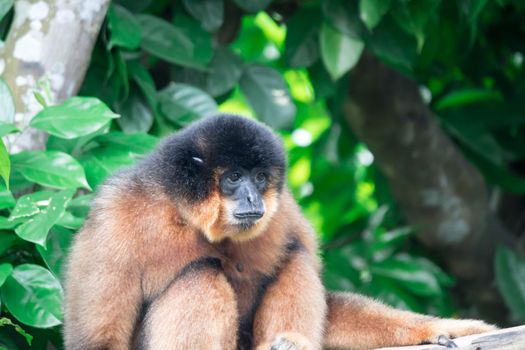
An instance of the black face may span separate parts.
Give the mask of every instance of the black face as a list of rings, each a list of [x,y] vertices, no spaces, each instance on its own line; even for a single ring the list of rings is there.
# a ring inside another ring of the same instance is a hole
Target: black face
[[[269,129],[256,121],[232,115],[220,115],[204,119],[167,138],[160,146],[158,150],[142,164],[148,172],[153,172],[160,180],[168,194],[177,199],[183,199],[191,203],[207,200],[215,187],[217,169],[228,169],[220,179],[220,191],[231,202],[237,203],[235,219],[244,222],[254,222],[265,213],[261,194],[270,187],[278,193],[282,190],[285,177],[286,162],[285,153],[280,139]]]
[[[239,226],[246,228],[251,226],[264,216],[265,212],[263,195],[268,186],[269,180],[269,174],[262,169],[258,169],[246,170],[241,168],[233,170],[227,171],[220,177],[220,190],[223,196],[235,204],[231,214],[232,214]]]

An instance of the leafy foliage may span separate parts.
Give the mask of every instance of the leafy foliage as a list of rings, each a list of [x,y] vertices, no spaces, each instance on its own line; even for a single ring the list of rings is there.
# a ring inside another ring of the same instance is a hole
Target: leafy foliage
[[[519,256],[511,250],[503,247],[499,247],[496,257],[495,262],[496,279],[499,289],[500,289],[505,300],[515,315],[521,319],[525,319],[525,259]]]
[[[4,318],[0,319],[0,346],[22,349],[27,345],[22,328],[1,327],[17,320],[34,336],[32,348],[45,349],[49,341],[59,348],[62,293],[61,282],[64,259],[72,239],[87,215],[93,190],[119,168],[131,165],[156,146],[159,138],[216,111],[241,114],[261,120],[276,129],[284,139],[289,156],[289,185],[323,242],[324,280],[329,289],[358,291],[380,298],[395,306],[444,316],[456,312],[449,291],[454,282],[413,238],[418,229],[407,227],[370,152],[350,133],[342,116],[349,74],[365,50],[419,82],[425,98],[444,127],[495,190],[524,194],[523,162],[525,158],[525,130],[523,48],[525,7],[520,1],[461,0],[453,3],[437,0],[410,0],[368,1],[325,0],[302,3],[293,11],[268,0],[122,1],[112,3],[105,26],[99,35],[79,97],[71,98],[56,106],[45,106],[29,126],[50,133],[46,149],[9,155],[0,144],[0,173],[6,185],[0,187],[0,297]],[[499,252],[496,261],[499,288],[518,317],[525,318],[521,257],[507,249]],[[7,85],[0,79],[0,136],[17,133],[14,105]],[[13,0],[0,4],[0,35],[10,23]],[[239,28],[235,28],[233,13],[241,13]]]

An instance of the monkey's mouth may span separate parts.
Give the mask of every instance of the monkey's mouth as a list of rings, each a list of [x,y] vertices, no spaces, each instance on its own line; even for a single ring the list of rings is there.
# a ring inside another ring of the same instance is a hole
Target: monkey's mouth
[[[236,226],[242,230],[247,230],[255,226],[264,215],[264,211],[249,211],[251,212],[235,213],[233,215],[233,221],[235,225]]]
[[[236,218],[235,221],[234,225],[243,231],[248,230],[255,226],[259,220],[260,219],[246,218],[241,218],[243,219]]]

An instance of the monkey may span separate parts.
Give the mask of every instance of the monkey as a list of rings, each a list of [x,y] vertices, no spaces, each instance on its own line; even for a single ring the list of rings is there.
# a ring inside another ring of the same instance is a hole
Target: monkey
[[[453,346],[451,338],[494,330],[495,327],[478,320],[444,319],[391,308],[378,301],[357,294],[326,291],[321,281],[321,266],[315,232],[303,215],[286,184],[287,159],[281,139],[268,127],[254,120],[234,115],[221,114],[198,121],[169,136],[150,154],[133,167],[118,172],[99,187],[86,222],[75,238],[67,262],[64,310],[64,337],[66,350],[187,349],[249,349],[262,350],[373,349],[379,347],[437,343]]]

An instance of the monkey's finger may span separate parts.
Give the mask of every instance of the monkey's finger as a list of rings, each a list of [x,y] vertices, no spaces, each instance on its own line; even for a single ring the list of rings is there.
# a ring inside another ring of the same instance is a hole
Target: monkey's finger
[[[458,347],[456,343],[446,336],[444,335],[440,335],[438,338],[437,343],[440,345],[445,346],[448,348],[456,348]]]
[[[296,345],[296,344],[289,340],[281,337],[272,343],[271,350],[300,350]]]

